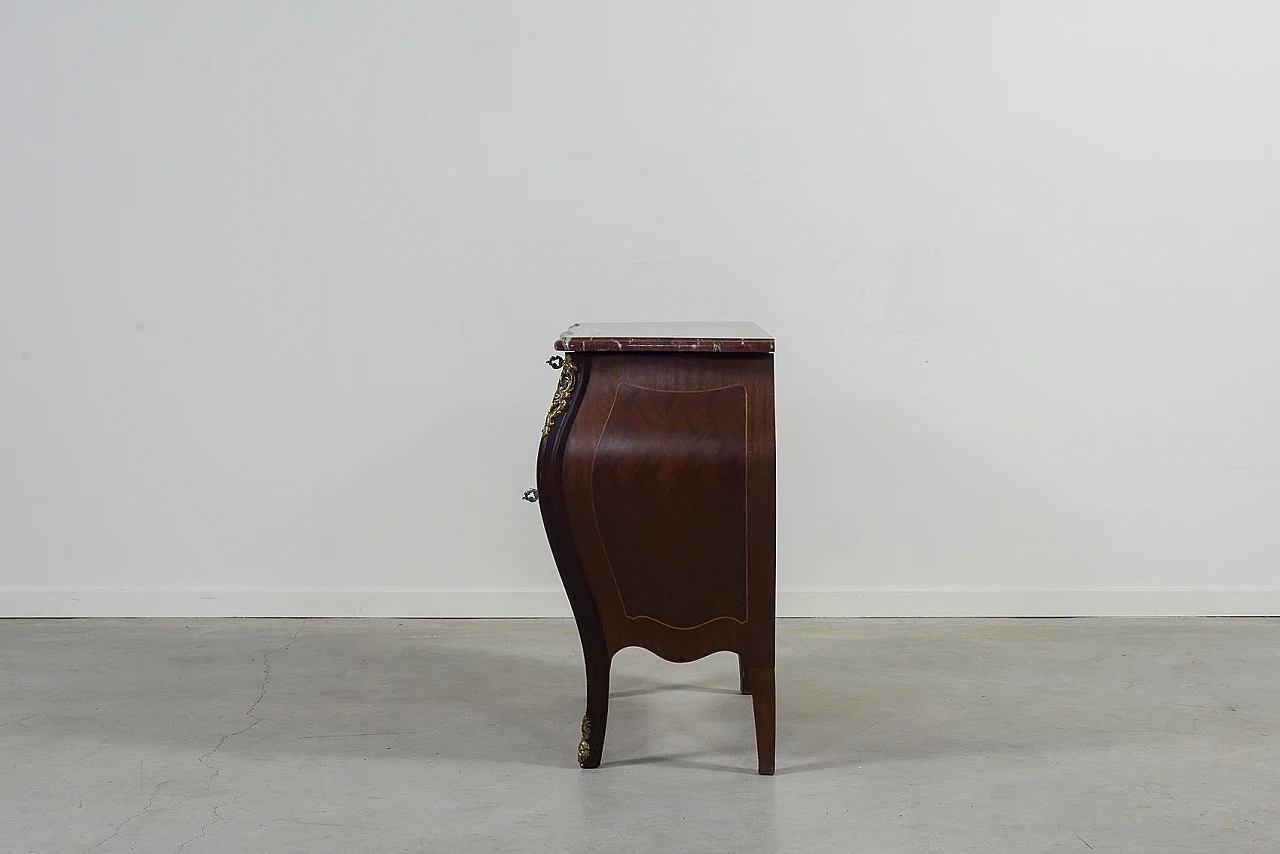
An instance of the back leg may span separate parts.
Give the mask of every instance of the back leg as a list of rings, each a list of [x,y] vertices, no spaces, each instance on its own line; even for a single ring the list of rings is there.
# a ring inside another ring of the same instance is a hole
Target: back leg
[[[758,772],[762,775],[774,775],[775,758],[775,700],[774,667],[753,667],[748,671],[753,690],[752,694],[758,757]]]

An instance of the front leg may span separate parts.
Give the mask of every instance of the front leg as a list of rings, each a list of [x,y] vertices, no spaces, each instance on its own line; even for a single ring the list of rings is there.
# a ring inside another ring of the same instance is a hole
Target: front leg
[[[570,604],[583,648],[587,687],[587,708],[582,720],[582,734],[578,749],[578,764],[584,768],[594,768],[600,765],[608,711],[610,654],[607,650],[603,626],[570,525],[566,504],[564,462],[568,437],[575,421],[591,374],[591,361],[585,358],[579,365],[569,353],[547,361],[561,368],[560,379],[546,419],[538,454],[536,498],[540,504],[548,541]]]
[[[611,659],[601,648],[592,649],[584,648],[587,674],[587,709],[582,720],[582,731],[577,754],[579,766],[585,769],[597,768],[601,762],[607,721],[609,698],[609,682]]]

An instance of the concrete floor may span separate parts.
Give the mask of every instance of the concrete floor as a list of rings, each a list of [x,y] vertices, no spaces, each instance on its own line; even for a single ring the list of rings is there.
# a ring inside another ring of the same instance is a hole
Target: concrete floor
[[[790,620],[778,624],[778,776],[755,776],[750,699],[736,693],[736,663],[727,653],[679,666],[632,649],[615,658],[612,706],[603,767],[585,772],[574,766],[583,688],[575,630],[567,621],[228,620],[0,621],[0,848],[7,852],[452,852],[527,851],[1067,852],[1280,851],[1280,622],[1261,620]]]

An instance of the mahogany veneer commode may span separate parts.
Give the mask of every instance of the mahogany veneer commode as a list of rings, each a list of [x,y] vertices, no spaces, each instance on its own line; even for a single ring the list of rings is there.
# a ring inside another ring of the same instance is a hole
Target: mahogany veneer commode
[[[561,371],[538,451],[537,492],[548,540],[575,617],[585,654],[587,698],[577,759],[584,769],[600,765],[607,722],[611,657],[620,649],[637,645],[673,662],[688,662],[720,650],[738,653],[741,691],[752,695],[759,774],[774,772],[775,470],[773,338],[753,323],[602,323],[573,325],[554,344],[563,354],[547,361]]]

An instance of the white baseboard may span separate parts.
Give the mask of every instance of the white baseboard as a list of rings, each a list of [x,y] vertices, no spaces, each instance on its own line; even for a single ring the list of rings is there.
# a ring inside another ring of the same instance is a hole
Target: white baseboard
[[[269,590],[0,588],[0,617],[404,617],[486,618],[517,617],[567,617],[570,613],[564,593],[561,589],[519,590],[381,590],[319,589]],[[968,589],[922,589],[778,590],[778,615],[786,617],[1006,617],[1128,616],[1280,616],[1280,588],[1143,589]]]

